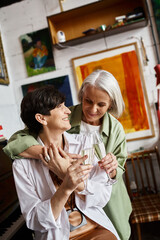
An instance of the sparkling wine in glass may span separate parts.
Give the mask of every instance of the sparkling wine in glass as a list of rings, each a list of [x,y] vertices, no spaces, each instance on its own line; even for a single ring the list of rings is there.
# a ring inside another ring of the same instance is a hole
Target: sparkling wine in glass
[[[101,159],[106,156],[106,152],[104,144],[102,139],[98,136],[98,142],[95,146],[96,149],[99,154],[98,155],[100,159]],[[107,186],[112,185],[118,181],[116,179],[112,179],[108,173],[106,173],[108,178],[107,182],[104,184]]]
[[[84,164],[88,164],[93,165],[94,159],[94,154],[95,152],[94,147],[90,147],[92,148],[87,148],[82,150],[81,154],[82,156],[87,155],[88,157],[84,162]],[[84,186],[85,184],[84,193],[84,194],[88,195],[87,194],[93,195],[93,193],[89,192],[86,187],[87,185],[87,180],[88,179],[84,180]]]

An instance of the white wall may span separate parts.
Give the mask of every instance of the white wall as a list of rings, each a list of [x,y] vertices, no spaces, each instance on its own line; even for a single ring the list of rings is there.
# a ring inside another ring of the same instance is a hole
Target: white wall
[[[21,129],[23,125],[19,117],[19,106],[22,98],[21,85],[60,76],[67,73],[69,76],[73,99],[74,104],[78,104],[77,95],[77,91],[72,68],[71,60],[72,58],[106,49],[136,41],[141,49],[140,41],[139,41],[142,36],[149,61],[148,66],[142,66],[149,100],[149,105],[151,110],[155,133],[155,137],[137,141],[128,142],[128,150],[131,151],[139,148],[140,147],[148,148],[159,143],[159,131],[156,113],[154,104],[157,98],[155,89],[156,83],[154,67],[157,63],[150,26],[120,34],[82,44],[77,46],[61,50],[54,49],[53,51],[56,67],[56,71],[51,72],[44,74],[42,74],[28,78],[25,66],[21,44],[19,38],[21,35],[42,29],[48,27],[46,16],[52,15],[60,11],[59,2],[58,0],[26,0],[0,9],[0,29],[5,55],[10,82],[9,86],[0,85],[0,125],[2,125],[4,134],[7,139],[17,130]],[[81,1],[71,0],[64,1],[63,9],[66,10],[77,6],[77,4],[86,4],[94,1],[91,0]]]

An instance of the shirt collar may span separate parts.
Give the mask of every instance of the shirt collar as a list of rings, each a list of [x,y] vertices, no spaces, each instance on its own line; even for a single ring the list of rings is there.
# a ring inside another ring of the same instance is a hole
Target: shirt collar
[[[44,146],[44,144],[40,137],[38,135],[37,139],[37,143],[38,141],[40,145]]]
[[[107,136],[109,136],[109,124],[110,126],[109,119],[109,113],[106,112],[104,116],[103,117],[102,123],[101,134],[103,134],[103,133]]]

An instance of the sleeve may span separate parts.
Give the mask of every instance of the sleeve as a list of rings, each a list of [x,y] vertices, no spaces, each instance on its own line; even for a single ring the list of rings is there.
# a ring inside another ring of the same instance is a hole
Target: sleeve
[[[12,159],[21,158],[21,156],[18,156],[20,153],[24,151],[28,148],[34,145],[39,145],[39,144],[36,139],[37,136],[33,134],[31,136],[28,129],[26,127],[25,129],[18,131],[12,135],[7,144],[3,149],[4,152]]]
[[[35,231],[45,232],[51,229],[62,227],[61,221],[63,217],[63,213],[59,216],[57,220],[55,220],[52,212],[50,199],[42,200],[40,198],[36,190],[37,187],[33,184],[34,178],[33,180],[31,176],[29,176],[25,170],[26,166],[25,167],[20,159],[13,161],[13,171],[16,188],[20,204],[21,210],[22,213],[25,219],[27,227]]]
[[[108,140],[105,145],[106,151],[106,153],[110,153],[109,152],[113,153],[116,157],[118,162],[118,166],[117,170],[116,179],[117,179],[122,176],[125,170],[124,167],[127,157],[127,151],[126,136],[123,128],[120,122],[117,121],[117,123],[112,130],[112,131]]]

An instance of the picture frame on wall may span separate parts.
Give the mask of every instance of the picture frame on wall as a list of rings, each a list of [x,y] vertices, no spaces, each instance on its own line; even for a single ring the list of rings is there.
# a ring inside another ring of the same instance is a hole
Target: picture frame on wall
[[[65,75],[54,78],[45,80],[44,80],[37,82],[35,82],[27,84],[21,86],[23,95],[24,96],[28,93],[26,92],[32,91],[37,88],[47,85],[54,85],[55,87],[56,88],[65,95],[66,98],[65,105],[68,107],[73,105],[73,103],[71,91],[69,79],[69,77],[68,75]]]
[[[52,46],[50,38],[50,36],[48,28],[46,28],[37,31],[25,34],[19,37],[22,45],[23,53],[25,61],[26,68],[28,76],[28,77],[36,75],[45,73],[56,70],[55,63],[53,55]]]
[[[153,9],[153,13],[155,18],[155,24],[157,29],[159,41],[160,41],[160,1],[158,0],[151,0],[152,5]]]
[[[3,45],[2,46],[1,34],[0,37],[0,84],[7,85],[9,85],[9,79],[7,69],[6,63],[5,59]]]
[[[118,119],[121,123],[125,131],[127,141],[131,141],[154,137],[155,135],[151,114],[148,98],[146,90],[144,78],[142,69],[138,46],[136,42],[124,45],[109,49],[78,57],[72,59],[72,64],[78,91],[82,83],[85,78],[92,72],[97,69],[102,69],[110,72],[117,80],[119,84],[125,104],[125,109],[121,117]]]

